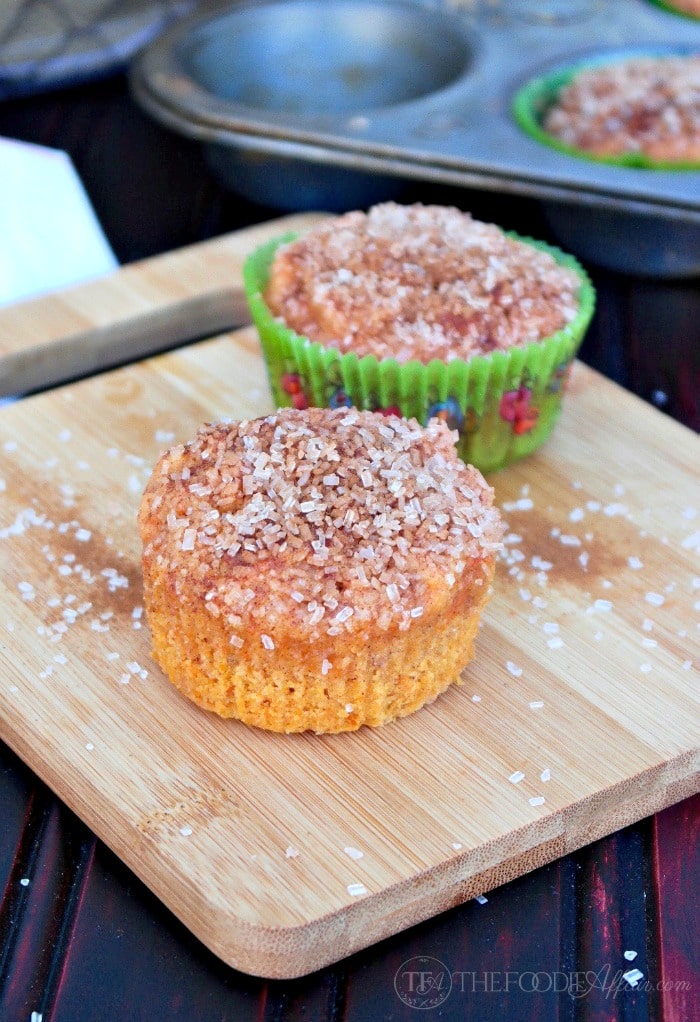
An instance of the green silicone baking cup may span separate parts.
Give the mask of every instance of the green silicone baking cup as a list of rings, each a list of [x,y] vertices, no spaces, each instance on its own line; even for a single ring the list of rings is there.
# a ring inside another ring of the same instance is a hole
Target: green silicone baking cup
[[[665,2],[665,0],[649,0],[650,3],[671,13],[694,21],[700,20],[700,15],[694,14],[691,12],[680,9],[671,2]]]
[[[512,234],[517,239],[549,252],[559,264],[573,268],[580,278],[579,309],[575,319],[563,329],[541,341],[465,360],[398,363],[394,360],[344,353],[298,335],[273,316],[264,300],[271,263],[278,245],[294,240],[296,234],[288,234],[259,247],[244,263],[243,278],[250,311],[260,338],[273,396],[278,407],[357,407],[416,419],[424,426],[431,418],[441,418],[458,433],[457,450],[462,459],[485,472],[494,471],[531,453],[547,439],[558,418],[568,373],[592,316],[596,295],[587,274],[574,258],[553,247]]]
[[[591,59],[567,66],[532,79],[517,91],[512,102],[513,116],[522,130],[537,141],[549,147],[579,159],[622,167],[652,170],[696,171],[700,168],[700,163],[696,161],[658,161],[642,153],[630,152],[612,156],[597,156],[570,145],[549,134],[542,126],[543,119],[562,89],[571,83],[576,76],[582,72],[609,64],[624,63],[619,54],[614,57]],[[644,52],[637,56],[670,56],[670,53]]]

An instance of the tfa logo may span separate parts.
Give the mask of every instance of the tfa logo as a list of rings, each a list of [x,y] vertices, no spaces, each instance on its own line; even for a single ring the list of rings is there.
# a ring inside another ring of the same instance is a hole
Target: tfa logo
[[[395,991],[402,1002],[412,1008],[425,1010],[437,1007],[449,997],[452,987],[452,979],[450,969],[438,959],[426,956],[418,956],[409,959],[400,966],[396,973],[394,980]]]

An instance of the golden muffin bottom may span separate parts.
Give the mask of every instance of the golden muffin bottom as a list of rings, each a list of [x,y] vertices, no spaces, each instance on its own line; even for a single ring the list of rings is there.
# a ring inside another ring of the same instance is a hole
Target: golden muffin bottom
[[[155,658],[176,687],[199,706],[226,718],[236,718],[247,724],[278,732],[313,731],[324,734],[355,730],[363,725],[378,726],[416,711],[459,680],[460,672],[474,656],[474,642],[494,571],[494,561],[453,591],[448,605],[415,621],[408,631],[377,632],[370,641],[359,644],[348,642],[347,636],[324,637],[321,650],[316,642],[304,645],[292,636],[274,640],[273,651],[262,646],[248,650],[244,656],[230,646],[225,623],[196,606],[174,606],[171,594],[154,579],[146,606]]]

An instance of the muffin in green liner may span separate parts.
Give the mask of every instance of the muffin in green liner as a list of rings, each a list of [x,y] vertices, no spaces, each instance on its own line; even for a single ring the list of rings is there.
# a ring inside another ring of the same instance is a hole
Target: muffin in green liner
[[[246,261],[243,274],[248,304],[260,338],[273,396],[278,406],[356,407],[416,419],[423,424],[438,417],[458,432],[457,449],[462,459],[485,472],[496,470],[533,452],[547,439],[558,418],[569,371],[594,311],[595,294],[587,274],[575,259],[548,245],[512,234],[508,235],[551,253],[555,261],[574,270],[581,280],[576,317],[562,329],[543,340],[462,360],[398,363],[395,359],[345,353],[299,335],[273,315],[264,298],[276,249],[297,237],[289,233],[260,247]]]
[[[564,89],[575,81],[582,72],[608,68],[622,67],[630,61],[693,56],[689,53],[651,48],[650,49],[602,54],[561,67],[531,79],[516,92],[512,101],[512,114],[519,127],[533,139],[551,148],[579,159],[626,168],[639,168],[649,170],[697,171],[700,169],[700,162],[696,160],[670,159],[655,158],[643,151],[630,150],[614,154],[600,155],[568,143],[547,130],[544,125],[548,113]]]
[[[684,6],[679,2],[675,4],[674,0],[650,0],[651,3],[671,13],[693,20],[700,20],[700,6],[691,9],[691,5]]]

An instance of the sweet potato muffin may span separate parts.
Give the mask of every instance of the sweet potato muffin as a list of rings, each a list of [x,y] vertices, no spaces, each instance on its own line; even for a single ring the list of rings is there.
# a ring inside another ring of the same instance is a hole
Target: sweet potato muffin
[[[700,55],[680,56],[638,57],[581,70],[562,90],[542,121],[544,130],[563,143],[595,157],[604,158],[638,153],[660,163],[700,163]]]
[[[435,358],[447,362],[542,340],[569,324],[576,318],[581,280],[573,268],[557,263],[552,254],[507,234],[495,224],[484,223],[453,207],[404,205],[388,202],[372,207],[367,213],[356,211],[319,223],[302,237],[278,248],[271,265],[265,299],[272,313],[298,334],[344,352],[394,359],[401,364],[413,359],[426,364]]]
[[[201,707],[273,731],[339,732],[383,723],[414,711],[448,687],[471,658],[477,626],[489,593],[502,528],[491,490],[478,471],[458,460],[451,431],[437,421],[424,429],[416,422],[353,409],[314,409],[285,409],[263,419],[205,425],[190,442],[163,454],[145,491],[138,519],[142,539],[145,600],[154,656],[173,683]]]
[[[542,242],[517,237],[452,207],[384,204],[320,222],[304,235],[274,239],[251,254],[244,265],[244,281],[251,314],[258,331],[273,396],[278,407],[353,407],[416,419],[424,425],[437,416],[455,431],[458,456],[484,473],[496,470],[534,451],[548,438],[560,413],[567,377],[594,310],[595,293],[586,273],[574,258]]]

